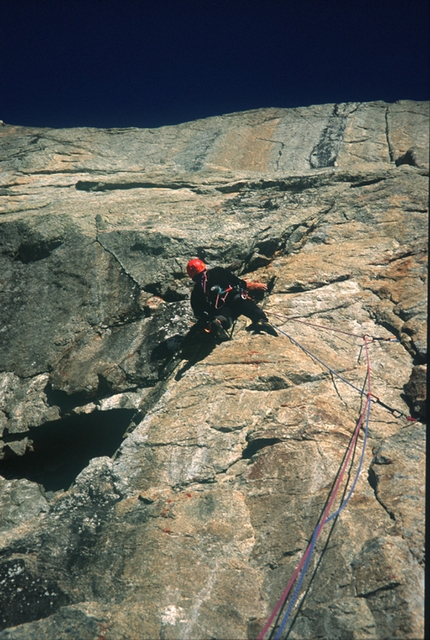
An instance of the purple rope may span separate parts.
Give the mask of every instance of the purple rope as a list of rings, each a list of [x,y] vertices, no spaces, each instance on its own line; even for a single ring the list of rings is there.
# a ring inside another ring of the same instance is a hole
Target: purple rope
[[[288,607],[276,636],[274,640],[279,640],[287,622],[299,592],[318,537],[323,526],[338,515],[348,503],[356,486],[362,467],[367,439],[370,416],[371,397],[370,378],[371,371],[367,337],[363,336],[364,344],[366,353],[367,369],[367,399],[365,407],[361,414],[357,424],[351,444],[348,448],[346,458],[335,486],[332,492],[327,506],[323,514],[322,519],[314,531],[311,542],[293,576],[257,639],[260,640],[264,637],[277,612],[284,602],[298,574],[300,573],[300,577]],[[366,424],[361,457],[353,484],[346,499],[332,516],[326,517],[332,505],[346,470],[346,465],[356,443],[363,419],[366,413]],[[284,332],[279,330],[312,357],[315,357],[297,342]],[[340,377],[337,373],[317,358],[316,359],[322,364],[334,373]],[[349,384],[358,390],[361,394],[366,393],[345,380]]]
[[[280,640],[283,631],[287,623],[301,588],[312,555],[317,541],[319,531],[321,527],[316,527],[313,534],[309,552],[304,565],[302,569],[300,577],[286,612],[274,640]],[[370,417],[371,402],[369,401],[367,405],[365,433],[364,435],[363,442],[362,451],[358,468],[352,485],[347,497],[336,511],[331,516],[326,518],[322,525],[323,526],[338,516],[344,508],[345,508],[351,497],[358,481],[362,466],[366,447]]]

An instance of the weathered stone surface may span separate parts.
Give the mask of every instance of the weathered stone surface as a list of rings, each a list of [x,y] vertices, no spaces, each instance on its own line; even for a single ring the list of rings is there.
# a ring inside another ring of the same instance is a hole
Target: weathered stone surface
[[[0,507],[2,518],[0,525],[0,530],[8,530],[21,524],[21,523],[49,510],[48,502],[43,494],[42,488],[36,484],[25,479],[6,481],[2,479],[0,491]]]
[[[371,371],[372,401],[367,445],[355,491],[340,516],[322,529],[289,630],[289,638],[410,638],[423,636],[424,486],[425,436],[423,423],[407,421],[406,414],[424,421],[427,333],[428,103],[402,101],[256,110],[152,130],[38,129],[7,125],[0,130],[0,437],[0,605],[1,639],[152,638],[256,638],[302,557],[324,509],[362,409],[367,368],[362,335],[382,338],[368,343]],[[250,335],[245,318],[238,319],[232,340],[216,346],[195,331],[188,301],[190,286],[183,269],[191,255],[230,268],[247,279],[266,281],[270,291],[261,302],[280,336]],[[362,429],[348,480],[350,486],[361,456]],[[352,387],[330,372],[326,365],[351,383]]]

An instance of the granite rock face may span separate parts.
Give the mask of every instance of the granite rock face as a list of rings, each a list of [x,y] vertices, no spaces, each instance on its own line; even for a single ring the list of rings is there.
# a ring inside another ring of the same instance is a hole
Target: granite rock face
[[[354,493],[339,517],[324,526],[283,638],[417,638],[423,636],[425,405],[427,323],[428,103],[401,101],[316,106],[299,109],[262,109],[156,129],[36,129],[8,125],[0,129],[0,615],[0,639],[16,639],[256,638],[295,570],[321,517],[362,411],[367,369],[363,335],[381,338],[368,342],[372,401],[366,448]],[[185,263],[194,255],[268,285],[269,291],[260,301],[280,336],[249,333],[245,317],[237,321],[231,341],[216,345],[193,328]],[[359,464],[364,437],[363,423],[352,463],[333,508],[347,495]]]

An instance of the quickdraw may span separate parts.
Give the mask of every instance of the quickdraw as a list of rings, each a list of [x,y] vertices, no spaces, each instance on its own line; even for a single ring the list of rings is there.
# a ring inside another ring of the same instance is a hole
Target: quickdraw
[[[224,290],[218,285],[216,285],[211,288],[211,292],[217,293],[216,299],[214,305],[215,309],[218,310],[224,306],[226,299],[228,295],[233,289],[234,288],[230,285]]]
[[[372,401],[378,404],[390,412],[395,418],[399,418],[403,417],[407,420],[411,422],[416,422],[419,420],[412,417],[403,412],[398,409],[391,407],[384,402],[377,396],[371,392],[370,396]]]

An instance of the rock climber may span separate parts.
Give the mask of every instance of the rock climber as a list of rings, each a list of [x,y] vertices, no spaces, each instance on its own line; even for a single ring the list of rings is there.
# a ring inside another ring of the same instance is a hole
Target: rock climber
[[[201,259],[195,258],[189,261],[186,268],[188,276],[195,282],[190,301],[195,316],[202,321],[207,320],[208,331],[214,330],[215,335],[219,341],[224,341],[229,339],[227,332],[232,326],[234,321],[241,315],[248,317],[252,322],[248,329],[258,332],[266,332],[277,337],[277,332],[269,322],[264,312],[250,299],[248,292],[257,291],[267,291],[267,285],[259,282],[247,282],[222,267],[207,268],[206,264]]]

